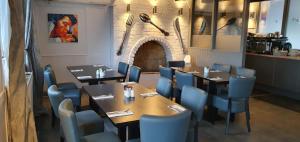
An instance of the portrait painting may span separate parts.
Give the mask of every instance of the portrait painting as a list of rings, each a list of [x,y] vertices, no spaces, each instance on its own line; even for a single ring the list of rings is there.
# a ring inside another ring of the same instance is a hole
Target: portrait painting
[[[48,32],[49,40],[50,42],[63,43],[78,43],[78,16],[73,14],[48,14]]]

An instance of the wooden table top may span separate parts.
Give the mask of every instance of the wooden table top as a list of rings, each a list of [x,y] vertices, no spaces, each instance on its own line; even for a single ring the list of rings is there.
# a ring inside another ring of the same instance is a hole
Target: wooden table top
[[[67,68],[75,78],[79,80],[81,82],[89,82],[102,81],[111,80],[124,79],[125,77],[125,75],[119,73],[115,70],[110,70],[112,69],[106,66],[98,65],[82,65],[80,66],[67,66]],[[103,77],[99,78],[96,77],[96,70],[98,69],[101,68],[103,70],[108,70],[105,73],[105,75]],[[78,79],[79,76],[90,76],[93,78],[83,79]],[[71,71],[74,70],[81,70],[83,71],[73,72]]]
[[[228,83],[229,81],[230,76],[233,76],[229,73],[220,71],[213,71],[211,70],[206,76],[204,73],[204,67],[192,66],[186,66],[182,68],[174,67],[171,68],[174,69],[174,70],[187,73],[191,73],[195,76],[203,79],[206,80],[217,83]],[[219,80],[215,80],[214,78],[218,78],[217,77],[221,78]]]
[[[138,123],[142,115],[146,114],[150,115],[165,116],[169,116],[178,113],[167,107],[177,103],[170,101],[172,100],[167,99],[160,95],[156,95],[151,97],[144,97],[139,94],[155,92],[136,83],[130,85],[133,86],[135,97],[130,99],[126,98],[123,94],[124,86],[120,83],[114,83],[112,84],[106,84],[96,85],[84,86],[83,88],[89,96],[97,96],[111,94],[115,97],[112,99],[98,100],[94,100],[102,111],[106,113],[114,111],[120,111],[128,109],[134,113],[133,115],[117,117],[110,118],[113,123],[117,126],[121,126],[128,125],[132,123]]]

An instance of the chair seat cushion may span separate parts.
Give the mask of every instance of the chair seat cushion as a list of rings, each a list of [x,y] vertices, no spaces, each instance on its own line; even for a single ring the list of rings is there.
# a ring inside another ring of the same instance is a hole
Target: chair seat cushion
[[[108,132],[104,132],[102,133],[98,133],[90,135],[83,137],[82,141],[85,142],[121,142],[119,138],[114,133]]]
[[[75,83],[69,82],[65,82],[67,83],[61,83],[57,84],[58,89],[60,90],[73,89],[78,89]]]
[[[83,111],[75,113],[78,122],[78,126],[83,136],[88,135],[96,133],[103,132],[104,130],[104,122],[102,118],[94,111],[90,110],[86,110],[88,111]]]
[[[81,99],[80,90],[78,89],[70,89],[66,90],[62,90],[63,95],[64,93],[64,98],[70,98],[72,101],[74,105],[80,106]]]
[[[219,109],[219,110],[227,112],[228,110],[228,101],[229,103],[228,99],[227,94],[221,94],[223,95],[213,96],[213,106]],[[231,111],[233,113],[245,112],[245,101],[243,100],[232,100],[232,104]]]

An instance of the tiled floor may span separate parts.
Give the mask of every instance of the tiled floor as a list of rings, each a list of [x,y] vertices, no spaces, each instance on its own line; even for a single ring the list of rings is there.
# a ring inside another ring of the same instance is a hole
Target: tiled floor
[[[259,100],[260,99],[251,98],[250,100],[251,122],[252,132],[250,133],[247,132],[245,118],[245,114],[240,114],[236,115],[236,121],[230,125],[230,135],[224,135],[225,121],[217,121],[215,125],[213,125],[207,122],[203,121],[199,127],[199,142],[263,142],[300,142],[300,113],[295,111],[266,102]],[[43,115],[37,120],[37,124],[39,136],[39,141],[44,142],[54,142],[59,141],[59,127],[57,124],[53,129],[50,124],[51,116],[49,115]],[[150,88],[154,88],[158,75],[156,74],[144,74],[141,79],[141,83]],[[45,106],[49,107],[49,103],[47,98],[45,98],[44,101]],[[87,100],[85,96],[83,99],[83,105],[87,105]]]

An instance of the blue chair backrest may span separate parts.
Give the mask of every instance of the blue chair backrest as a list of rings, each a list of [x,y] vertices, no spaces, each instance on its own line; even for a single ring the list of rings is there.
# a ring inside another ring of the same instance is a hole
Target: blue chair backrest
[[[172,94],[171,95],[172,91],[172,81],[164,77],[160,77],[156,86],[156,89],[157,93],[158,93],[163,96],[167,98],[170,98]]]
[[[127,76],[128,71],[129,67],[129,65],[123,62],[119,62],[118,67],[118,72],[126,76]]]
[[[140,120],[141,141],[144,142],[185,142],[189,125],[191,113],[189,110],[187,110],[183,112],[182,113],[171,116],[164,117],[162,116],[157,116],[143,115]]]
[[[229,85],[228,96],[233,99],[245,99],[249,98],[249,97],[252,93],[256,78],[254,77],[241,78],[239,77],[230,77],[229,81]]]
[[[47,64],[44,69],[45,70],[52,69],[52,66],[49,64]]]
[[[137,82],[138,83],[140,78],[141,70],[139,67],[135,66],[131,66],[130,68],[129,79],[130,82]]]
[[[62,92],[58,90],[57,86],[55,85],[53,85],[49,87],[48,90],[48,94],[51,105],[54,112],[57,118],[59,118],[58,109],[60,103],[64,100],[64,96]]]
[[[223,64],[214,63],[211,67],[212,70],[217,70],[230,73],[231,71],[231,65]]]
[[[183,61],[168,61],[168,67],[184,67],[185,66],[185,62]]]
[[[64,135],[66,142],[80,142],[80,133],[79,129],[77,125],[77,119],[74,113],[73,106],[71,99],[65,99],[64,102],[63,100],[59,106],[59,112],[60,120]]]
[[[208,93],[200,89],[194,87],[188,86],[184,86],[182,90],[181,97],[181,105],[182,105],[188,109],[191,110],[195,117],[197,121],[201,121],[202,119],[203,114],[205,106],[207,99]]]
[[[49,69],[48,70],[44,70],[44,77],[47,84],[48,88],[53,85],[57,85],[57,84],[54,72],[52,71],[54,70]]]
[[[171,80],[173,80],[173,70],[171,68],[165,67],[160,66],[159,68],[160,76],[163,77],[167,78]]]
[[[238,67],[237,70],[237,74],[238,76],[251,77],[255,77],[256,71],[252,69],[245,68],[241,67]]]
[[[193,86],[194,82],[194,79],[192,74],[188,73],[179,72],[175,72],[176,80],[176,88],[182,90],[182,87],[185,86]]]

